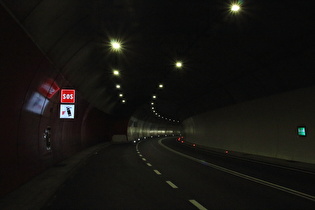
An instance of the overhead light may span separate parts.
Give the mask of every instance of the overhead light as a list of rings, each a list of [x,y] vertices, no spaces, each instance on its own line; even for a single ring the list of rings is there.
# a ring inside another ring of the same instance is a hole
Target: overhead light
[[[176,65],[176,68],[182,68],[182,64],[183,65],[181,61],[177,61],[175,65]]]
[[[120,89],[121,87],[118,83],[116,86],[117,89]]]
[[[116,76],[119,76],[120,72],[117,70],[113,70],[113,74]]]
[[[151,105],[154,105],[154,102],[151,102]]]
[[[115,40],[113,40],[110,42],[112,50],[115,51],[120,51],[121,49],[121,43]]]
[[[152,98],[155,99],[158,97],[155,95],[153,95]]]
[[[119,94],[119,97],[123,97],[123,94]]]
[[[125,101],[123,98],[122,103],[126,103],[126,99]]]
[[[163,84],[159,84],[159,88],[163,88],[164,87]]]
[[[240,10],[240,5],[236,4],[232,4],[231,7],[231,11],[234,12],[239,12]]]

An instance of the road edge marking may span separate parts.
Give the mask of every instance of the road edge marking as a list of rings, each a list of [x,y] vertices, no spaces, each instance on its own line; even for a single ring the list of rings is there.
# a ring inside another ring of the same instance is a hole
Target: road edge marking
[[[315,202],[315,196],[314,196],[298,191],[279,185],[260,179],[244,174],[225,168],[196,158],[190,156],[179,152],[172,149],[163,144],[162,141],[166,138],[163,138],[158,141],[159,144],[168,150],[182,156],[194,161],[210,167],[221,171],[232,175],[258,183],[272,188],[298,196]]]

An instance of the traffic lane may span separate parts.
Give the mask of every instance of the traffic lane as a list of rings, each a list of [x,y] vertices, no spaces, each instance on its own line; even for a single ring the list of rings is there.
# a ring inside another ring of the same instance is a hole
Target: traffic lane
[[[165,179],[171,180],[177,185],[179,190],[188,198],[193,198],[204,206],[209,209],[314,209],[314,202],[306,199],[253,182],[212,168],[183,157],[173,153],[160,146],[157,140],[147,140],[149,141],[144,141],[139,144],[139,150],[143,156],[157,168]]]
[[[171,139],[163,140],[163,144],[180,152],[194,157],[198,159],[207,161],[220,166],[251,176],[273,183],[311,195],[315,195],[315,174],[312,172],[304,171],[286,167],[279,166],[251,160],[247,160],[243,158],[232,157],[228,154],[211,153],[191,148]]]
[[[196,209],[189,202],[185,202],[179,194],[162,179],[139,156],[136,151],[134,145],[111,145],[89,158],[84,166],[79,169],[72,178],[68,179],[58,191],[53,199],[47,205],[44,209]]]

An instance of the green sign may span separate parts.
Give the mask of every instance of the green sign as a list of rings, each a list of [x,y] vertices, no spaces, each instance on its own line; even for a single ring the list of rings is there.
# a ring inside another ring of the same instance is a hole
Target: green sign
[[[297,128],[298,136],[305,137],[306,135],[306,126],[298,126]]]

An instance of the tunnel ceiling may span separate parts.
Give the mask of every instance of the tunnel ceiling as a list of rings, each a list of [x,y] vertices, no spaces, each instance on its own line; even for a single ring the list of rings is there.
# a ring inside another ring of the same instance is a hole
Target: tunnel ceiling
[[[154,101],[154,110],[160,115],[176,121],[204,111],[303,87],[314,85],[314,30],[314,2],[307,0],[292,1],[256,0],[248,0],[238,1],[242,10],[233,13],[230,9],[231,1],[217,0],[157,0],[27,0],[3,0],[2,3],[25,29],[37,45],[85,98],[100,109],[111,114],[128,116],[138,109],[156,116],[152,111],[151,102]],[[110,40],[119,40],[122,44],[122,50],[118,52],[111,51]],[[118,69],[120,73],[119,77],[113,76],[112,69]],[[182,68],[175,68],[175,61],[182,61]],[[125,105],[121,101],[120,92],[124,95]],[[121,84],[121,90],[116,89],[116,84]],[[157,96],[156,100],[151,99],[153,95]],[[158,89],[160,83],[165,87]]]

